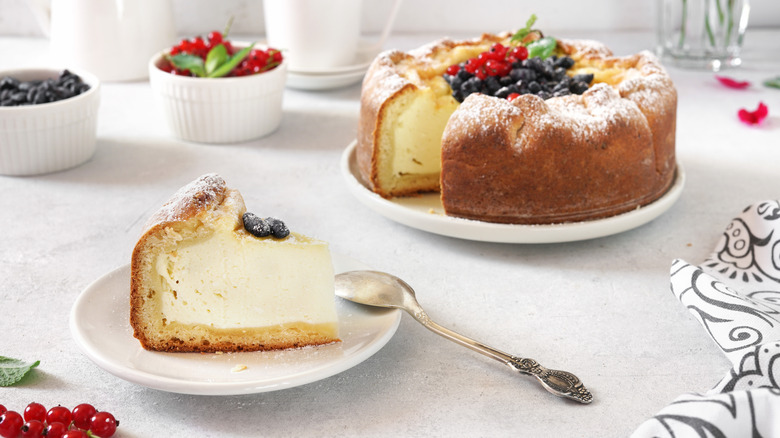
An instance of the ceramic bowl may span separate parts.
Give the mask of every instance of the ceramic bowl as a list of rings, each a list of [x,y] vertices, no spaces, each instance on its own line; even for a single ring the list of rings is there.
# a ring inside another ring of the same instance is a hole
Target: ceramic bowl
[[[77,166],[89,160],[94,154],[96,147],[97,121],[101,90],[99,79],[86,71],[70,70],[90,86],[89,90],[73,97],[54,102],[20,106],[0,106],[0,174],[17,176],[41,174],[59,171]],[[29,68],[0,71],[0,78],[9,76],[22,81],[57,79],[63,70],[48,68]]]
[[[176,136],[184,140],[203,143],[231,143],[242,142],[262,137],[269,134],[278,128],[282,119],[282,101],[286,78],[287,66],[285,59],[277,68],[258,74],[238,77],[202,78],[175,75],[164,71],[159,68],[164,63],[165,51],[152,58],[149,63],[149,74],[151,87],[171,129]]]

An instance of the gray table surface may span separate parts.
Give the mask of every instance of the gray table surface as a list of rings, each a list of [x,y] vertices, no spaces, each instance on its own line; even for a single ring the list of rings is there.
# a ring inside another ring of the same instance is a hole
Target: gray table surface
[[[719,87],[711,73],[668,68],[679,92],[677,152],[688,178],[682,197],[667,213],[642,227],[613,236],[570,243],[527,245],[476,242],[435,235],[395,223],[366,208],[348,192],[338,166],[343,149],[355,138],[359,109],[360,85],[322,92],[285,91],[284,118],[280,129],[268,137],[238,145],[203,145],[179,141],[169,133],[147,82],[104,84],[99,120],[97,152],[91,161],[73,170],[33,177],[0,177],[0,309],[1,355],[42,362],[20,385],[0,390],[0,404],[21,411],[28,402],[72,406],[86,401],[114,413],[121,422],[118,437],[147,437],[163,431],[172,436],[546,436],[625,436],[681,393],[707,391],[727,372],[730,364],[669,290],[669,267],[676,257],[698,264],[710,253],[729,220],[751,202],[780,197],[780,91],[756,86],[740,92]],[[145,220],[179,187],[206,172],[217,172],[242,192],[250,209],[283,217],[293,229],[330,242],[331,250],[400,276],[415,287],[430,316],[442,324],[514,354],[531,357],[548,366],[575,372],[592,391],[596,400],[588,407],[550,396],[533,381],[432,334],[405,314],[396,335],[378,353],[351,369],[327,379],[281,391],[239,396],[198,396],[164,392],[125,382],[95,365],[76,346],[68,329],[69,310],[86,285],[127,262]],[[777,30],[754,31],[747,37],[744,67],[726,74],[756,82],[780,74]],[[41,39],[0,37],[0,69],[47,62],[47,43]],[[651,33],[606,33],[586,36],[604,41],[621,55],[653,46]],[[736,118],[738,108],[754,109],[760,99],[769,106],[770,116],[760,128],[743,125]],[[410,49],[439,36],[419,34],[394,36],[386,46]]]

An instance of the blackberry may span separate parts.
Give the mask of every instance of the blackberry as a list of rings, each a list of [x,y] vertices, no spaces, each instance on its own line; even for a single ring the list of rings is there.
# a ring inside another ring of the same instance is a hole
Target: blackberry
[[[247,212],[243,214],[242,218],[244,226],[247,232],[257,237],[265,237],[271,235],[272,230],[270,224],[265,220],[250,212]]]
[[[271,234],[276,238],[285,238],[291,233],[284,222],[278,219],[271,217],[269,217],[264,220],[270,225],[271,230]]]

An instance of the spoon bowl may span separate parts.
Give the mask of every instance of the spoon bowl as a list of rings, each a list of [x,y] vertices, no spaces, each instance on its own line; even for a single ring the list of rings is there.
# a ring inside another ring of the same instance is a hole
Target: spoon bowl
[[[365,305],[403,309],[430,330],[456,343],[506,364],[519,373],[534,376],[546,390],[556,395],[586,404],[591,403],[593,397],[577,376],[569,372],[545,368],[533,359],[519,357],[511,355],[459,334],[432,321],[418,302],[412,287],[399,278],[386,273],[374,271],[350,271],[336,275],[335,280],[336,295],[344,299]]]

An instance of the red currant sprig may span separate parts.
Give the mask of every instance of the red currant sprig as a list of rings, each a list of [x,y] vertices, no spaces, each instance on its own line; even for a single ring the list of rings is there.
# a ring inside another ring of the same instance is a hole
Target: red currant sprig
[[[75,407],[72,411],[62,406],[53,407],[47,411],[43,405],[33,402],[24,409],[23,414],[13,411],[7,411],[5,407],[0,404],[0,438],[110,438],[115,434],[119,423],[111,413],[103,411],[98,411],[90,404],[81,404]]]

